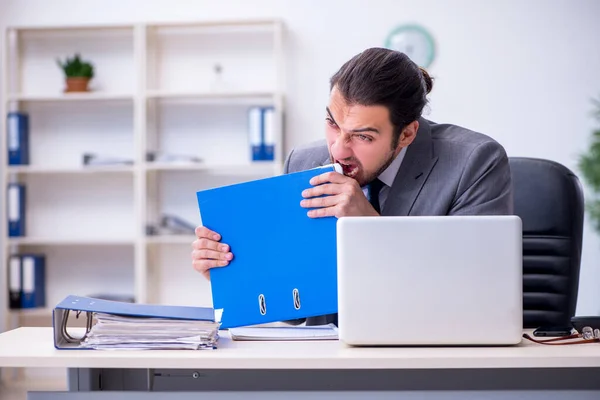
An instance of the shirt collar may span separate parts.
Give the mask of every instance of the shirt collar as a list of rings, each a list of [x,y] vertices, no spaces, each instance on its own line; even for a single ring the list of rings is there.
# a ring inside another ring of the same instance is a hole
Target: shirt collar
[[[378,177],[383,183],[389,187],[391,187],[393,183],[398,171],[406,152],[407,148],[408,147],[404,147],[392,162]]]

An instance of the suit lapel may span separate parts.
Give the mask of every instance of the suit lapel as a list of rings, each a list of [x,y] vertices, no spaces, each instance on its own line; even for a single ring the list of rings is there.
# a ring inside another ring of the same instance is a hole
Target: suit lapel
[[[419,121],[419,129],[415,139],[412,144],[408,147],[404,158],[392,185],[384,207],[382,211],[382,215],[397,216],[408,216],[422,188],[438,159],[434,152],[429,123],[422,118]]]

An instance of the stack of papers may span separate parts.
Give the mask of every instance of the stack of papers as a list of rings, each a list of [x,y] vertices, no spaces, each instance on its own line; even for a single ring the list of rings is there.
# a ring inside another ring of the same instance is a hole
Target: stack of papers
[[[255,341],[262,340],[267,341],[324,340],[338,340],[338,328],[333,324],[327,324],[329,325],[309,326],[270,327],[248,327],[230,328],[229,331],[232,339],[240,341],[244,340],[251,341]]]
[[[186,349],[192,350],[209,349],[214,349],[218,340],[219,323],[211,321],[181,320],[171,319],[125,316],[101,313],[94,313],[96,321],[85,339],[81,342],[80,347],[100,350],[127,349],[133,350]]]

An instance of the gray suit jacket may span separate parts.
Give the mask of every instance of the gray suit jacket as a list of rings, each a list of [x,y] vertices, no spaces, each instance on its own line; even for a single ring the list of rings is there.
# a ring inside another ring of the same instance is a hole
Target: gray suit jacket
[[[503,147],[488,136],[453,125],[435,123],[421,118],[418,132],[414,141],[407,149],[406,153],[389,193],[384,207],[381,211],[382,216],[463,215],[513,215],[513,203],[511,174],[507,156]],[[319,141],[293,150],[286,159],[284,173],[295,172],[331,163],[325,141]],[[337,323],[337,314],[319,317],[307,318],[307,324],[312,325],[332,322]]]

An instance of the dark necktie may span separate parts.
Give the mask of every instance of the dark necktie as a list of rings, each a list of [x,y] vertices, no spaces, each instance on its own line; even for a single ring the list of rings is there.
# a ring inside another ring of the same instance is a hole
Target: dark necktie
[[[379,200],[379,193],[381,189],[385,184],[380,180],[377,177],[376,179],[372,181],[369,185],[369,200],[374,209],[378,212],[377,213],[381,214]]]

